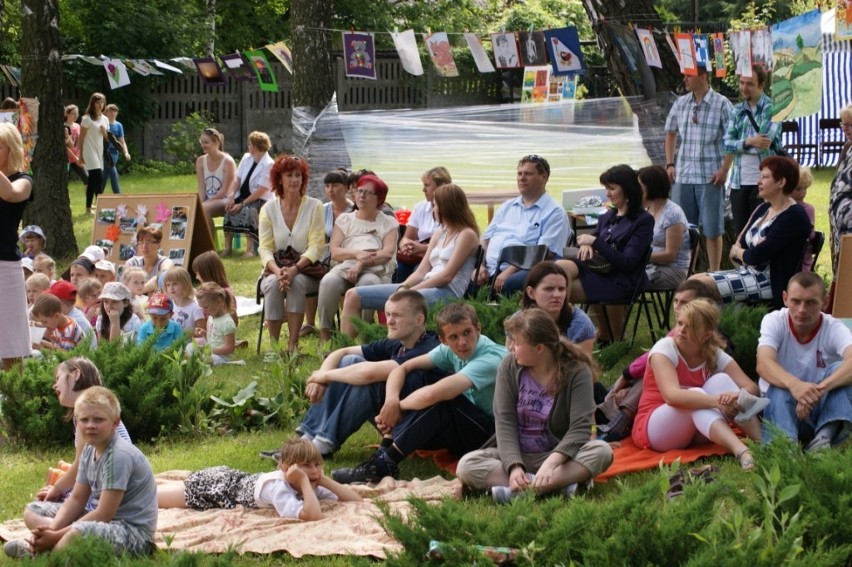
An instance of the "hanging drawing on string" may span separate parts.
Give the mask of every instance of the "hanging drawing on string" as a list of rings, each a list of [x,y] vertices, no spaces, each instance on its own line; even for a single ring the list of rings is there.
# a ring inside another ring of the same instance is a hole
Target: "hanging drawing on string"
[[[209,57],[197,58],[192,59],[200,75],[206,86],[218,86],[227,84],[219,64],[215,58]]]
[[[254,50],[245,52],[245,56],[251,64],[254,69],[261,90],[271,92],[278,92],[277,80],[269,62],[265,54],[262,50]]]
[[[416,76],[424,75],[424,71],[416,43],[416,37],[413,30],[406,30],[402,32],[391,32],[391,36],[400,59],[403,69],[410,74]]]
[[[454,60],[446,32],[438,32],[431,34],[427,34],[423,36],[428,52],[438,74],[445,77],[458,77],[459,73]]]
[[[464,33],[464,37],[479,72],[484,73],[491,73],[496,71],[493,64],[485,51],[479,38],[473,33],[468,32]]]
[[[747,78],[752,76],[751,47],[751,32],[746,30],[745,31],[731,32],[729,35],[729,40],[733,51],[735,60],[735,71],[736,75]]]
[[[524,66],[538,66],[547,64],[545,42],[545,34],[541,31],[527,31],[518,33]]]
[[[278,42],[273,44],[269,44],[265,46],[268,51],[280,61],[287,71],[288,73],[293,74],[292,65],[292,56],[289,48],[285,45],[283,41]]]
[[[835,11],[835,39],[840,40],[852,40],[852,0],[836,0]]]
[[[694,41],[692,35],[688,33],[675,33],[675,39],[676,49],[680,56],[679,61],[681,72],[687,75],[696,76],[698,73]]]
[[[762,30],[756,30],[752,31],[752,48],[751,52],[752,62],[752,66],[762,66],[768,71],[772,72],[772,40],[770,31],[767,28]]]
[[[822,98],[823,65],[822,60],[823,47],[822,43],[821,16],[819,10],[814,10],[772,26],[771,31],[775,69],[771,76],[771,88],[773,103],[773,121],[782,121],[810,115],[819,112]]]
[[[344,60],[345,71],[347,77],[352,78],[376,79],[375,56],[375,46],[373,34],[368,32],[343,32]]]
[[[102,63],[107,75],[110,87],[113,90],[130,84],[130,81],[126,66],[120,59],[106,58]]]
[[[495,61],[495,67],[499,69],[516,68],[521,67],[517,42],[514,33],[496,33],[491,35],[492,39],[492,44]]]
[[[644,56],[647,63],[650,67],[662,68],[662,61],[655,41],[651,30],[636,28],[635,30]]]
[[[705,35],[695,34],[693,37],[694,46],[696,57],[696,66],[706,69],[708,73],[712,71],[712,65],[708,43],[708,37]]]
[[[255,73],[247,60],[243,56],[243,55],[237,52],[232,54],[223,55],[222,60],[226,69],[235,80],[242,81],[249,81],[255,79]]]
[[[722,78],[726,76],[727,69],[726,68],[725,47],[724,36],[721,32],[711,35],[712,42],[715,71],[716,78]]]
[[[546,44],[553,75],[569,75],[583,72],[584,66],[577,28],[572,26],[564,28],[545,31]]]

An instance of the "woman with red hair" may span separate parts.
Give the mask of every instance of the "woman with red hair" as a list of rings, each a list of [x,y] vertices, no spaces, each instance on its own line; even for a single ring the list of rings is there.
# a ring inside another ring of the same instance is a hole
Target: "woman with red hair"
[[[319,200],[306,195],[309,172],[308,164],[304,159],[287,155],[277,157],[270,171],[270,184],[274,197],[261,208],[259,215],[259,251],[265,274],[261,283],[261,290],[264,295],[264,305],[266,325],[273,340],[278,342],[286,309],[289,336],[288,351],[292,353],[296,350],[305,311],[305,298],[308,293],[317,293],[319,281],[300,272],[321,258],[325,250],[325,237],[323,221],[323,206]],[[274,257],[275,251],[286,251],[289,247],[300,255],[298,261],[290,266],[279,266]]]
[[[396,264],[396,251],[398,236],[398,223],[394,217],[382,214],[380,210],[386,199],[388,188],[384,181],[371,173],[360,177],[354,192],[356,211],[339,215],[335,223],[330,242],[330,256],[334,267],[320,282],[318,301],[320,324],[320,339],[323,344],[330,339],[332,324],[343,294],[351,287],[390,283]]]

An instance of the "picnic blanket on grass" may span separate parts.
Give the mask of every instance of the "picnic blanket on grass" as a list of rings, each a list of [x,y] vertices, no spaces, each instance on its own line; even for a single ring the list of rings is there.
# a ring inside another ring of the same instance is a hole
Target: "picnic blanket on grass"
[[[679,459],[681,463],[689,463],[704,457],[725,455],[730,453],[726,448],[716,444],[697,445],[684,449],[677,449],[664,452],[659,452],[648,449],[639,449],[633,442],[629,437],[620,442],[620,446],[613,446],[614,459],[612,465],[604,472],[595,478],[595,482],[605,482],[615,476],[633,472],[657,468],[661,462],[668,465]]]
[[[398,551],[402,548],[380,525],[377,519],[382,515],[373,499],[388,503],[393,512],[404,517],[410,509],[407,499],[413,496],[429,501],[437,501],[452,496],[457,481],[450,481],[437,476],[426,480],[399,481],[388,477],[374,487],[355,485],[351,487],[367,500],[360,502],[337,502],[321,501],[323,519],[312,523],[278,517],[274,509],[257,510],[240,507],[230,510],[219,509],[204,511],[184,509],[159,509],[156,543],[159,548],[207,553],[223,553],[231,548],[241,553],[269,554],[275,552],[286,552],[294,557],[344,555],[367,556],[383,559],[388,551]],[[8,540],[26,537],[30,534],[21,519],[0,523],[0,538]],[[157,475],[158,481],[184,479],[191,471],[170,471]]]

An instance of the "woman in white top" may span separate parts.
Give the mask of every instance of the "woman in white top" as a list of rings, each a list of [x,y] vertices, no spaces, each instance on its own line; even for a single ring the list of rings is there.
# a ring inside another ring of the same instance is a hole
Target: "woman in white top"
[[[225,240],[224,256],[229,256],[232,252],[233,234],[245,234],[247,239],[246,251],[244,257],[254,257],[253,250],[258,237],[258,216],[260,208],[273,197],[269,190],[270,185],[269,172],[274,162],[268,153],[271,143],[268,135],[264,132],[254,131],[248,135],[248,151],[241,159],[234,182],[228,194],[223,229]]]
[[[92,94],[82,120],[78,146],[81,150],[81,156],[80,165],[87,170],[88,178],[86,193],[86,209],[88,214],[92,214],[92,206],[95,196],[103,192],[103,161],[104,143],[109,127],[109,120],[103,113],[106,103],[106,97],[101,93],[96,92]]]
[[[398,223],[394,217],[382,214],[380,209],[387,196],[388,188],[385,182],[370,173],[359,178],[355,193],[356,211],[340,215],[335,223],[330,244],[331,261],[336,264],[321,280],[318,299],[321,342],[325,343],[330,339],[333,320],[338,308],[341,297],[350,287],[390,283],[396,264],[395,254],[398,235]]]
[[[655,165],[640,169],[637,174],[643,197],[643,205],[654,218],[655,223],[652,238],[652,252],[649,263],[646,267],[649,283],[647,289],[658,290],[674,290],[687,277],[691,253],[687,218],[681,207],[670,200],[671,182],[665,169],[661,166]]]
[[[479,230],[473,213],[470,208],[463,190],[455,184],[446,184],[437,188],[434,194],[434,213],[440,225],[430,241],[425,256],[414,273],[401,284],[371,285],[352,288],[346,292],[341,319],[341,331],[354,339],[357,333],[351,318],[358,316],[362,309],[382,309],[389,296],[399,289],[411,289],[420,292],[430,305],[444,299],[461,297],[467,289],[474,267],[479,243]]]
[[[433,205],[435,192],[438,187],[452,182],[451,175],[445,167],[435,167],[425,172],[422,177],[423,190],[426,200],[416,204],[408,221],[405,232],[399,243],[398,263],[393,282],[403,282],[412,274],[426,253],[429,241],[439,224],[433,214]]]
[[[276,343],[279,339],[286,304],[288,332],[288,349],[291,353],[297,348],[299,333],[305,311],[305,298],[308,293],[317,293],[319,281],[300,272],[321,258],[325,249],[325,239],[323,229],[323,206],[319,200],[306,195],[309,171],[307,162],[303,159],[283,154],[275,160],[270,172],[270,184],[274,197],[261,208],[259,215],[259,253],[264,269],[264,277],[261,283],[261,290],[264,296],[265,321],[271,337]],[[301,255],[296,264],[286,267],[279,266],[274,257],[275,252],[291,248]]]
[[[236,165],[233,158],[223,151],[224,145],[224,135],[214,128],[205,128],[199,139],[203,154],[197,158],[196,163],[197,189],[212,236],[214,234],[213,217],[223,217],[228,199],[228,190],[232,186],[236,171]]]

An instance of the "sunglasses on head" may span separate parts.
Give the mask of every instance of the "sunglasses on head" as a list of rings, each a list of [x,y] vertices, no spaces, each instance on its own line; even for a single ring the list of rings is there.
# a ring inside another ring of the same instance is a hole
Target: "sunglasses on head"
[[[521,162],[530,162],[534,163],[539,164],[543,167],[547,174],[550,174],[550,168],[549,164],[546,159],[536,154],[530,154],[525,156],[521,160]]]

